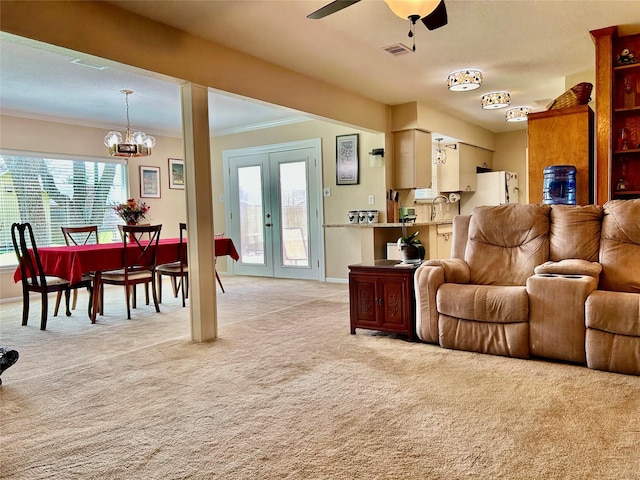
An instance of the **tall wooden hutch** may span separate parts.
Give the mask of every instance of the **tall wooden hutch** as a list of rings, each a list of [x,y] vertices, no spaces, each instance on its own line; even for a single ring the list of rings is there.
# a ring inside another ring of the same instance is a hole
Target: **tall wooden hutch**
[[[595,42],[596,56],[596,203],[601,204],[610,199],[619,199],[640,198],[640,34],[622,36],[618,34],[618,27],[614,26],[590,32]]]

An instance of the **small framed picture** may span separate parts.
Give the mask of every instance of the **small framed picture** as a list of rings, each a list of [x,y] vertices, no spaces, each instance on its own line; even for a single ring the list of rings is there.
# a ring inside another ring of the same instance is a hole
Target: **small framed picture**
[[[358,146],[359,134],[336,136],[336,185],[355,185],[359,183],[359,169]]]
[[[168,158],[169,170],[169,189],[180,189],[184,190],[185,188],[184,165],[184,161],[180,159]]]
[[[140,166],[140,198],[161,198],[160,187],[160,168],[151,166]]]

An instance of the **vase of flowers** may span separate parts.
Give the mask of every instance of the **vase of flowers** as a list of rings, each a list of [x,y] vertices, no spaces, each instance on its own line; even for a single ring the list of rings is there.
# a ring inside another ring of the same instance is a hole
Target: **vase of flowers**
[[[116,213],[129,225],[136,225],[141,220],[145,219],[146,215],[150,208],[151,207],[144,202],[132,198],[123,203],[114,205],[113,208]]]

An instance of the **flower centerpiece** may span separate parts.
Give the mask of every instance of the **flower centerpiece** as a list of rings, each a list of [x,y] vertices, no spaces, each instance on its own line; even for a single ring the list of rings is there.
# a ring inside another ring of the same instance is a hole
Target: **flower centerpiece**
[[[141,220],[146,218],[146,215],[150,208],[151,207],[144,202],[131,198],[124,203],[113,205],[113,210],[128,224],[136,224]]]

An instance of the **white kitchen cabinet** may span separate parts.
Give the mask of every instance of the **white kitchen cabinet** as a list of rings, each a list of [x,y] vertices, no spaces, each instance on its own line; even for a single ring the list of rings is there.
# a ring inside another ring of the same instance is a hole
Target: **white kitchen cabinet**
[[[470,192],[476,190],[476,167],[491,168],[493,161],[493,152],[482,148],[470,145],[459,143],[456,149],[444,147],[447,155],[446,163],[438,166],[437,187],[440,192]]]
[[[429,188],[431,184],[431,158],[432,142],[430,133],[413,129],[394,132],[394,189],[401,189]]]

